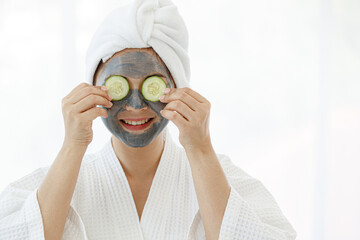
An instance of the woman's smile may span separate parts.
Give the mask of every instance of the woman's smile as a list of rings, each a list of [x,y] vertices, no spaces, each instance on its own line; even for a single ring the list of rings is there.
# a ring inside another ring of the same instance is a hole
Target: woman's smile
[[[149,127],[152,123],[154,118],[148,118],[148,120],[147,120],[143,118],[141,122],[141,120],[137,122],[135,121],[129,121],[122,119],[120,121],[121,125],[125,127],[125,128],[129,130],[136,131],[143,130]]]

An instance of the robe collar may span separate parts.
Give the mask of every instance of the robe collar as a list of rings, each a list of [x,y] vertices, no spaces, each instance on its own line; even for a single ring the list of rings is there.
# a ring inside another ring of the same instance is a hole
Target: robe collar
[[[127,179],[124,171],[115,153],[110,138],[104,146],[102,157],[108,173],[112,174],[117,185],[111,187],[114,195],[114,213],[120,221],[116,227],[120,228],[118,232],[127,232],[131,238],[143,239],[143,234],[151,239],[159,239],[163,236],[156,235],[165,232],[162,228],[171,210],[171,199],[174,189],[172,186],[176,185],[179,174],[179,170],[183,163],[184,159],[180,148],[173,140],[167,127],[164,130],[164,138],[165,142],[164,149],[162,154],[155,174],[152,183],[141,217],[141,222],[139,219],[134,200],[132,195],[130,186]]]

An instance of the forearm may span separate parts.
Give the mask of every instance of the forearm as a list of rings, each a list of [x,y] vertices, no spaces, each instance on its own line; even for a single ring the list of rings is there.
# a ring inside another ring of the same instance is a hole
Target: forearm
[[[199,205],[200,213],[203,223],[207,240],[218,239],[224,214],[229,196],[230,192],[230,186],[228,182],[214,150],[210,145],[209,149],[186,151],[188,157],[192,172],[193,179]]]
[[[49,169],[37,192],[37,196],[43,220],[45,239],[61,239],[63,232],[70,204],[76,184],[82,160],[86,150],[86,147],[80,147],[64,144],[62,147],[55,160]]]

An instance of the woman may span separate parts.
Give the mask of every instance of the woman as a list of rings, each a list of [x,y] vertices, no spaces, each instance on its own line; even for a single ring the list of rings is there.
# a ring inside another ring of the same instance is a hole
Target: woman
[[[295,239],[296,234],[271,195],[258,180],[251,177],[232,163],[228,156],[214,152],[211,142],[209,128],[210,102],[189,87],[190,70],[187,52],[188,38],[186,27],[175,6],[168,0],[136,0],[130,5],[119,8],[110,13],[94,35],[87,54],[87,83],[80,83],[61,101],[66,132],[63,146],[51,167],[38,169],[8,186],[0,196],[0,239],[196,239]],[[99,115],[112,136],[99,152],[85,155],[87,147],[93,139],[92,122]],[[160,94],[163,98],[149,100],[150,88],[145,87],[144,82],[152,81],[154,93],[162,87],[156,81],[163,83],[168,91]],[[178,127],[181,147],[175,144],[166,128],[169,120]],[[116,89],[110,83],[113,76],[119,81]],[[124,95],[117,95],[117,90]],[[123,90],[127,85],[128,91]]]

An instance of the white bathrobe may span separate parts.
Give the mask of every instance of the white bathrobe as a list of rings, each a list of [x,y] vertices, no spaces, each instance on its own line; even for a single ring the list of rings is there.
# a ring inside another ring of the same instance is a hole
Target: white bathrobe
[[[170,240],[175,239],[205,239],[205,232],[200,214],[190,166],[184,149],[175,143],[167,128],[165,128],[165,145],[140,221],[128,182],[121,165],[115,154],[110,138],[100,151],[90,154],[85,154],[64,228],[63,239],[72,239],[76,240],[89,239],[97,240],[136,239]],[[285,240],[295,239],[296,233],[279,208],[273,197],[264,187],[261,182],[250,176],[231,162],[227,155],[216,153],[231,186],[231,190],[221,227],[219,239],[260,240],[270,239],[275,240]],[[44,239],[43,224],[40,210],[36,195],[39,186],[46,174],[49,167],[42,167],[7,186],[0,196],[0,239]]]

